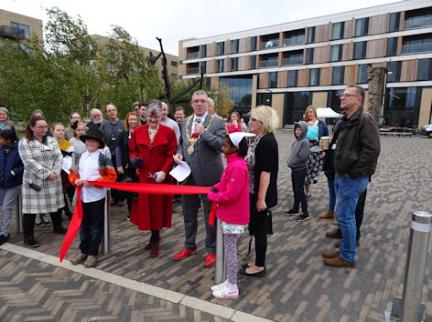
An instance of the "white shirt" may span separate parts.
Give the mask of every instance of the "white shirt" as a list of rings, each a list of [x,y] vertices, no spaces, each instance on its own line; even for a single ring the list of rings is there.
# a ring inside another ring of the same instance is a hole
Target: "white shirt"
[[[100,150],[93,152],[89,152],[87,151],[82,154],[79,161],[79,170],[80,178],[82,181],[89,180],[95,180],[101,177],[99,170],[99,156]],[[82,201],[86,203],[97,201],[103,199],[106,195],[106,188],[83,187],[81,191]]]
[[[167,117],[166,119],[161,121],[160,123],[163,125],[164,125],[173,129],[175,133],[177,141],[177,144],[179,144],[180,136],[180,132],[178,124],[173,120],[172,119]]]

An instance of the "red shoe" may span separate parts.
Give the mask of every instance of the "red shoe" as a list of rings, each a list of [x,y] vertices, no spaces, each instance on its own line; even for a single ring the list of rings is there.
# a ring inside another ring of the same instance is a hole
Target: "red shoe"
[[[204,267],[211,267],[215,265],[216,261],[216,254],[209,251],[204,260]]]
[[[190,256],[197,253],[197,248],[195,247],[196,248],[188,249],[184,248],[173,256],[173,260],[178,261],[182,260]]]

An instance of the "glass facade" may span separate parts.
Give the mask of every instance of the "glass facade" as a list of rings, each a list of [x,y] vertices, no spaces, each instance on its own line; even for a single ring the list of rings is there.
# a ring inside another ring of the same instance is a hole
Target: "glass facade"
[[[285,93],[284,106],[283,121],[283,125],[289,124],[293,124],[293,123],[298,121],[303,120],[303,115],[305,110],[307,106],[311,104],[312,100],[312,92],[289,92]]]
[[[299,50],[297,51],[285,52],[283,55],[282,65],[299,65],[303,64],[303,50]]]
[[[424,59],[420,59],[418,63],[418,69],[417,76],[417,80],[422,81],[432,80],[432,60],[431,58],[428,58]]]
[[[402,53],[405,54],[414,53],[431,52],[432,50],[432,34],[424,34],[422,35],[408,36],[403,38]]]
[[[363,42],[355,42],[354,45],[353,55],[353,59],[364,59],[366,56],[366,50],[367,42],[365,41],[361,41]]]
[[[364,84],[368,83],[368,68],[371,66],[368,64],[361,64],[359,65],[358,66],[357,83],[360,84]]]
[[[257,50],[257,37],[251,37],[250,40],[250,50],[253,51]]]
[[[225,45],[225,43],[223,42],[218,42],[216,45],[216,55],[224,55]]]
[[[268,76],[268,87],[271,88],[276,88],[277,86],[278,77],[278,73],[276,72],[270,72]]]
[[[400,80],[401,66],[401,62],[399,61],[393,61],[388,64],[388,68],[387,81],[388,83],[393,82],[399,82]]]
[[[314,42],[315,38],[315,27],[308,27],[307,30],[307,34],[306,43],[309,44]]]
[[[388,88],[388,94],[386,97],[386,102],[384,112],[385,125],[391,126],[406,127],[413,128],[418,127],[418,120],[420,103],[421,91],[421,87],[403,87],[401,88]]]
[[[238,57],[233,58],[229,59],[231,60],[231,71],[237,71],[238,69]]]
[[[277,53],[275,54],[261,55],[260,58],[260,67],[263,68],[270,67],[274,67],[278,66],[278,55]]]
[[[400,12],[395,12],[397,13],[391,13],[389,18],[389,22],[388,31],[390,32],[394,32],[399,31],[400,19]]]
[[[396,37],[392,38],[388,38],[387,41],[387,50],[386,52],[387,56],[396,56],[397,52],[397,48],[398,38]]]
[[[344,70],[345,72],[344,66],[334,66],[332,72],[332,84],[335,85],[342,85],[344,82]]]
[[[235,40],[231,40],[231,54],[235,54],[239,52],[239,40],[237,39]]]
[[[284,33],[284,38],[283,45],[286,46],[291,46],[300,45],[304,44],[305,38],[305,34],[304,29],[300,29],[302,30],[296,30]]]
[[[368,34],[368,29],[369,19],[368,17],[366,18],[357,19],[355,25],[355,36],[357,37],[364,36]]]
[[[342,57],[342,44],[338,45],[332,45],[330,49],[330,60],[331,62],[340,61]]]
[[[217,72],[220,73],[224,72],[224,59],[221,59],[217,60]]]
[[[287,81],[288,87],[297,87],[298,79],[298,71],[296,70],[290,70],[289,72],[288,70]]]
[[[432,7],[427,7],[429,8],[425,8],[408,11],[405,14],[405,29],[418,28],[429,26],[432,26]]]
[[[250,69],[255,69],[256,67],[256,55],[254,55],[250,57]]]
[[[343,38],[344,30],[344,22],[340,22],[336,23],[333,23],[332,26],[331,36],[331,40],[336,40],[341,39]]]
[[[315,48],[306,48],[306,55],[305,64],[311,64],[313,63],[314,49]]]
[[[315,69],[310,69],[309,74],[309,86],[319,86],[320,80],[320,68],[313,68]]]
[[[251,106],[252,88],[252,76],[235,76],[233,77],[220,77],[219,82],[220,82],[219,86],[227,91],[228,97],[232,103],[234,109],[241,111],[249,111]]]

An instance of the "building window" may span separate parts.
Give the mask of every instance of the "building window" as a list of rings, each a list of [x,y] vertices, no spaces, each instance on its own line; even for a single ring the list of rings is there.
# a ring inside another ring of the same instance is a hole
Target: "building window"
[[[187,59],[195,59],[199,58],[200,51],[200,47],[189,47],[191,48],[187,48]]]
[[[217,60],[217,72],[220,73],[224,72],[224,59],[221,59]]]
[[[335,40],[344,38],[343,37],[344,31],[344,22],[339,22],[337,23],[333,23],[332,25],[331,40]]]
[[[17,34],[17,36],[28,38],[29,38],[30,34],[30,29],[29,25],[13,22],[10,23],[11,30],[13,34]]]
[[[390,14],[389,23],[388,32],[394,32],[399,31],[400,19],[400,12],[395,12],[397,13],[392,13]]]
[[[387,48],[386,55],[389,56],[396,56],[397,52],[397,48],[398,38],[396,37],[392,38],[388,38],[387,41]]]
[[[239,51],[239,40],[237,39],[235,40],[231,40],[231,53],[234,54],[238,53]]]
[[[173,67],[177,67],[178,66],[178,62],[174,61],[171,61],[171,66]]]
[[[279,43],[279,34],[277,33],[278,34],[273,34],[262,36],[262,41],[259,48],[264,49],[278,48],[280,44]]]
[[[278,73],[276,72],[270,72],[268,78],[268,87],[271,88],[276,88],[277,86]]]
[[[298,121],[303,120],[303,116],[305,108],[312,103],[312,92],[308,91],[302,91],[300,92],[289,92],[285,94],[284,103],[283,124],[292,124]]]
[[[233,109],[241,113],[245,113],[250,111],[251,106],[252,90],[252,76],[241,76],[219,77],[219,89],[226,89],[225,93],[228,93],[228,97],[231,102]]]
[[[360,64],[359,66],[358,64],[357,82],[359,84],[364,84],[368,83],[368,68],[371,66],[368,64]]]
[[[274,54],[260,55],[260,67],[264,68],[267,67],[274,67],[278,66],[278,53]]]
[[[307,34],[306,43],[309,44],[314,42],[315,38],[315,27],[308,27],[307,30]]]
[[[284,38],[283,42],[283,46],[291,46],[300,45],[304,44],[305,36],[304,28],[300,30],[296,30],[287,32],[284,33],[283,38]]]
[[[320,68],[313,68],[315,69],[310,69],[309,74],[309,86],[319,86],[320,76]]]
[[[424,59],[420,59],[418,62],[418,67],[417,80],[424,81],[428,80],[432,80],[432,60],[431,58],[428,58]]]
[[[257,50],[257,37],[251,37],[250,40],[250,50],[253,51]]]
[[[238,57],[234,57],[236,58],[231,58],[231,71],[237,71],[238,69]]]
[[[417,10],[406,11],[405,16],[405,29],[418,28],[429,26],[432,26],[432,7],[427,7],[429,8],[415,9]]]
[[[256,55],[252,55],[254,56],[250,56],[250,69],[255,69],[256,67]]]
[[[289,65],[299,65],[303,64],[303,50],[300,50],[296,51],[292,51],[283,53],[283,58],[282,63],[284,66]]]
[[[354,59],[364,59],[366,56],[366,50],[367,42],[365,41],[361,42],[358,42],[354,43],[353,58]]]
[[[432,34],[424,34],[422,35],[408,36],[403,38],[402,52],[403,54],[414,53],[431,52],[432,50]]]
[[[202,45],[200,50],[201,54],[201,57],[206,57],[207,55],[207,47],[206,45]]]
[[[194,63],[190,64],[187,64],[186,68],[187,72],[188,75],[193,74],[199,74],[200,72],[200,67],[199,63]]]
[[[384,112],[385,124],[389,126],[393,126],[414,128],[418,126],[418,120],[420,103],[421,89],[420,87],[403,87],[399,88],[388,88],[389,95],[386,95],[386,102]]]
[[[217,45],[216,51],[216,55],[224,55],[224,53],[225,43],[223,42],[218,42]]]
[[[207,71],[207,66],[206,62],[201,62],[200,67],[200,73],[205,74]]]
[[[331,46],[330,55],[330,61],[333,62],[340,61],[342,57],[342,44],[338,45],[333,45]]]
[[[287,81],[288,87],[297,87],[298,79],[298,71],[296,70],[289,70],[288,73],[287,77],[288,77]]]
[[[305,64],[311,64],[313,63],[314,49],[315,48],[306,48],[306,55]]]
[[[356,20],[355,29],[355,36],[357,37],[364,36],[368,34],[368,30],[369,18],[362,18]]]
[[[332,84],[335,85],[342,85],[344,82],[344,66],[334,66],[332,72]]]
[[[388,64],[387,82],[398,82],[400,81],[401,63],[400,61],[393,61]]]

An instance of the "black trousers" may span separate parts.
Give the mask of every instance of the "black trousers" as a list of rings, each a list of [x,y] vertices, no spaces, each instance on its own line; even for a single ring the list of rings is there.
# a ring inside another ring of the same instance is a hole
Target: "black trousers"
[[[303,214],[308,214],[308,205],[306,196],[304,191],[304,187],[305,179],[307,175],[307,170],[305,169],[301,169],[303,170],[298,170],[294,171],[294,169],[291,173],[292,184],[294,196],[294,203],[292,208],[296,210],[299,210],[300,203],[301,205]]]
[[[34,226],[36,214],[23,214],[23,228],[24,238],[34,237]],[[59,209],[58,211],[50,213],[50,215],[54,229],[59,228],[61,228],[62,220],[61,214],[62,210],[63,209]]]
[[[104,227],[104,208],[105,198],[94,202],[82,203],[83,209],[83,217],[80,229],[80,234],[81,242],[79,246],[80,249],[83,254],[95,256],[98,254],[99,247],[102,240]]]

